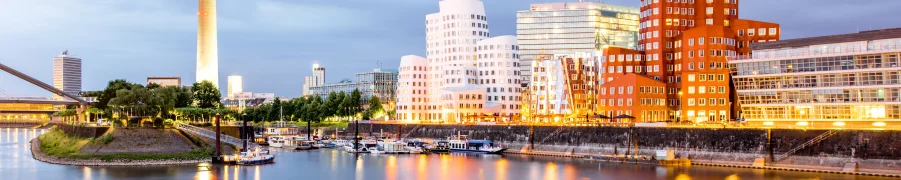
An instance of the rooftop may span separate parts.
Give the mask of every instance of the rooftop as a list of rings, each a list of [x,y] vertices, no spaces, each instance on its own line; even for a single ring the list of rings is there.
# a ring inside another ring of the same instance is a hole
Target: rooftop
[[[750,47],[753,50],[776,49],[795,47],[800,47],[814,45],[839,43],[859,41],[863,41],[898,38],[901,38],[901,28],[893,28],[889,29],[886,29],[863,31],[857,33],[833,35],[813,37],[794,39],[782,40],[770,42],[752,44]]]

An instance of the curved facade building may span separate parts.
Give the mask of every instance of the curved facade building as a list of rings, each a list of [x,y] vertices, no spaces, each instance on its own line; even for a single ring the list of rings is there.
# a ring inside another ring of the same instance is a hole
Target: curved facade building
[[[411,55],[402,57],[399,73],[397,113],[398,119],[409,121],[438,121],[453,122],[485,120],[489,116],[493,120],[505,115],[504,120],[509,119],[511,114],[517,114],[518,93],[514,96],[510,91],[519,92],[519,82],[517,70],[519,66],[516,41],[515,37],[507,36],[488,39],[489,35],[487,19],[481,0],[443,0],[439,2],[440,12],[426,15],[426,58]],[[484,78],[496,78],[488,81]],[[492,101],[488,101],[489,95]]]

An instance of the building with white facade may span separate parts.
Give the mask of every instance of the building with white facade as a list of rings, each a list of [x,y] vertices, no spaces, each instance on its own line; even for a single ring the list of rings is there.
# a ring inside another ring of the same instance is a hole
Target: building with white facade
[[[75,95],[80,93],[82,88],[82,59],[74,57],[69,55],[67,50],[63,52],[62,51],[61,55],[55,57],[53,63],[53,83],[54,87],[66,93]],[[63,98],[62,97],[54,94],[53,97],[58,100]]]
[[[231,75],[233,76],[228,76],[227,93],[227,97],[233,97],[234,94],[237,93],[243,92],[243,80],[242,76],[238,75]]]
[[[427,58],[412,55],[402,56],[399,71],[397,97],[397,118],[406,121],[421,121],[450,122],[510,120],[517,116],[521,105],[518,46],[515,36],[505,36],[490,38],[483,4],[481,0],[444,0],[439,2],[440,12],[426,15]]]
[[[530,78],[532,61],[540,60],[538,55],[547,55],[544,57],[550,57],[556,54],[590,53],[610,47],[632,48],[637,46],[639,25],[639,9],[635,7],[620,6],[591,2],[559,2],[555,3],[532,4],[529,10],[517,11],[517,34],[518,42],[521,47],[522,61],[521,71],[523,79],[527,82]]]
[[[308,95],[312,95],[312,91],[310,91],[311,88],[321,86],[324,84],[325,80],[325,68],[320,66],[318,62],[314,62],[312,70],[313,70],[313,72],[312,76],[307,76],[303,79],[305,80],[303,86],[303,92],[302,92],[304,96]]]
[[[754,123],[779,123],[804,124],[824,121],[839,125],[855,123],[871,123],[875,126],[883,126],[901,121],[901,44],[901,28],[896,28],[827,36],[785,40],[751,44],[752,56],[739,56],[730,59],[729,64],[733,71],[732,78],[737,94],[737,102],[741,107],[741,113],[739,118]]]

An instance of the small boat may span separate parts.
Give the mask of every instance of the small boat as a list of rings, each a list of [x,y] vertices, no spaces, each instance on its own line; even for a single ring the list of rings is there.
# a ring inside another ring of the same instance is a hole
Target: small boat
[[[282,148],[292,150],[294,150],[298,148],[300,142],[291,138],[290,138],[283,140],[282,147]]]
[[[425,147],[424,149],[425,142],[419,141],[411,141],[406,143],[406,146],[403,148],[411,154],[418,154],[425,153]]]
[[[286,138],[283,136],[270,136],[267,141],[270,147],[274,147],[278,148],[282,147],[284,142]]]
[[[316,140],[312,146],[314,149],[325,148],[326,144],[322,141],[324,140]]]
[[[338,139],[330,142],[334,147],[342,147],[352,144],[347,140],[342,139]]]
[[[224,156],[223,159],[224,162],[232,164],[244,165],[248,165],[265,164],[274,163],[274,155],[267,150],[261,150],[257,147],[255,150],[248,152],[241,152],[240,154],[232,156]]]
[[[450,146],[448,141],[438,141],[435,145],[429,148],[427,148],[427,151],[431,153],[446,153],[450,152]]]
[[[405,154],[410,152],[405,148],[406,144],[406,143],[401,142],[397,142],[385,139],[378,141],[377,151],[385,153],[388,154]]]
[[[301,141],[296,141],[298,142],[298,146],[297,146],[296,150],[306,150],[313,149],[313,146],[311,146],[315,143],[312,141],[305,140]]]
[[[499,154],[506,150],[506,148],[496,147],[491,141],[487,140],[470,140],[466,139],[466,136],[458,136],[458,139],[449,141],[448,144],[450,147],[450,152],[480,153],[491,154]]]

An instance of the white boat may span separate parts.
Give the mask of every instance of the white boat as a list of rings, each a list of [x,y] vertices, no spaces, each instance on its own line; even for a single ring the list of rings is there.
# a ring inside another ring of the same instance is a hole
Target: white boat
[[[298,148],[300,141],[296,140],[292,138],[288,138],[284,140],[283,139],[283,143],[282,148],[287,149],[293,150]]]
[[[378,141],[378,146],[377,150],[388,154],[405,154],[410,152],[405,148],[406,144],[407,143],[393,141],[385,139],[385,140]]]
[[[460,138],[453,140],[451,140],[447,143],[450,147],[450,152],[457,152],[476,153],[499,154],[506,150],[506,148],[496,147],[491,141],[487,140],[470,140],[466,139],[466,136],[457,136]]]
[[[270,136],[267,141],[270,147],[274,147],[278,148],[282,147],[284,143],[286,138],[283,136]]]
[[[243,165],[266,164],[274,162],[274,155],[267,150],[261,150],[257,148],[252,151],[248,152],[241,152],[240,154],[232,156],[224,156],[223,159],[224,162],[234,164]]]
[[[418,154],[425,153],[425,148],[423,147],[425,144],[424,142],[420,141],[410,141],[405,144],[404,149],[410,153],[411,154]]]

